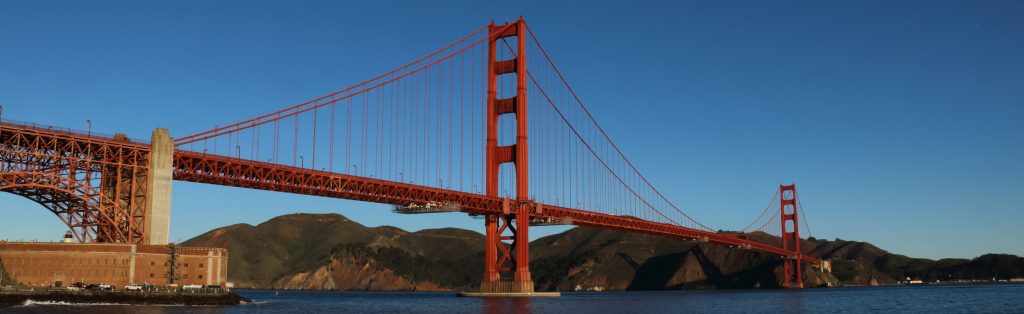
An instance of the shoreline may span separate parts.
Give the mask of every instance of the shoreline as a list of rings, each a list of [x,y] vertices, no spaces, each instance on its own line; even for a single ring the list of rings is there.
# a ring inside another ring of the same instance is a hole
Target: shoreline
[[[770,291],[799,290],[833,289],[838,288],[874,288],[899,287],[955,286],[986,285],[1024,285],[1024,282],[1011,282],[977,281],[973,282],[965,281],[963,282],[949,282],[914,284],[903,284],[895,283],[889,284],[867,285],[850,284],[833,286],[810,286],[800,289],[791,289],[775,287],[771,288],[758,288],[686,289],[644,290],[604,290],[600,291],[586,290],[575,291],[571,290],[559,291],[561,290],[541,291],[536,292],[582,293],[611,293],[634,292],[660,292],[683,291]],[[248,287],[244,288],[233,288],[237,291],[264,291],[291,292],[329,292],[352,293],[453,293],[475,292],[475,289],[430,290],[341,290],[319,289],[297,289],[275,288],[255,288]]]
[[[252,301],[231,292],[207,293],[177,292],[98,291],[37,290],[35,291],[0,291],[0,308],[23,305],[30,301],[34,302],[80,304],[106,304],[129,305],[174,305],[197,306],[236,305]]]

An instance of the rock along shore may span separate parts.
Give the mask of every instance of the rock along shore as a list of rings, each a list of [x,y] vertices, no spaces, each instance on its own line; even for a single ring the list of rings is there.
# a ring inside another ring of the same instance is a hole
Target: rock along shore
[[[29,300],[36,302],[47,302],[81,304],[116,304],[139,305],[185,305],[189,306],[210,305],[238,305],[249,300],[231,292],[209,293],[174,292],[100,291],[75,291],[41,290],[39,291],[0,291],[0,308],[14,306],[23,305]]]

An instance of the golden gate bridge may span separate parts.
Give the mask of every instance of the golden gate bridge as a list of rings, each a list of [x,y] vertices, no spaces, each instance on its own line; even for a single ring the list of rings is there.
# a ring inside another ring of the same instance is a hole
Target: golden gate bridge
[[[529,266],[529,230],[532,225],[566,224],[622,230],[730,246],[778,256],[782,262],[782,283],[789,287],[803,287],[803,264],[819,265],[822,261],[800,250],[801,209],[795,185],[780,185],[769,205],[741,232],[721,232],[698,221],[655,188],[597,122],[523,19],[499,25],[490,23],[429,54],[376,77],[311,100],[172,140],[165,129],[157,129],[149,142],[24,123],[0,121],[0,190],[29,198],[55,213],[81,242],[168,243],[171,179],[176,180],[389,204],[399,213],[461,212],[485,219],[485,262],[481,292],[534,292]]]

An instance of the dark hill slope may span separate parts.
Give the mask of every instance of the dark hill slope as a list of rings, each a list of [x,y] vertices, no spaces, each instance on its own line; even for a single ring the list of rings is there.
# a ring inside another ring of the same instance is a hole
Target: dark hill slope
[[[979,280],[997,278],[1003,279],[1024,277],[1024,257],[1004,254],[988,254],[972,259],[949,259],[933,260],[909,257],[888,252],[868,243],[836,239],[832,241],[820,240],[806,241],[802,242],[805,248],[811,248],[806,252],[831,260],[833,265],[833,274],[845,284],[870,284],[873,280],[880,284],[895,283],[908,277],[925,281],[946,280]]]
[[[730,288],[775,287],[779,285],[777,277],[781,276],[780,261],[777,257],[751,251],[704,243],[682,241],[678,239],[595,228],[578,227],[568,231],[536,240],[530,245],[534,253],[532,267],[537,286],[549,290],[597,289],[612,290],[657,290],[691,288]],[[835,279],[809,270],[804,272],[811,285],[820,285]]]
[[[483,264],[483,235],[467,230],[448,228],[410,232],[389,226],[367,227],[339,215],[296,214],[278,217],[255,226],[241,224],[218,228],[183,243],[187,246],[215,246],[229,249],[229,279],[242,287],[304,289],[361,290],[439,290],[472,289],[479,285]],[[782,261],[777,257],[742,249],[604,229],[577,227],[561,233],[537,239],[531,243],[531,270],[538,290],[662,290],[669,289],[778,287]],[[867,243],[838,240],[832,241],[809,239],[800,242],[804,253],[833,260],[833,273],[824,274],[812,267],[805,267],[806,285],[893,283],[908,276],[925,280],[978,279],[1024,277],[1024,258],[1010,255],[986,255],[972,260],[950,259],[935,261],[892,254]],[[751,239],[776,244],[779,239],[763,234],[748,234]]]
[[[186,246],[209,246],[229,248],[229,278],[241,287],[273,287],[303,289],[386,290],[401,290],[453,288],[453,283],[472,282],[472,278],[450,279],[444,284],[435,281],[433,277],[418,273],[426,269],[453,268],[442,276],[435,269],[428,274],[446,278],[475,277],[478,282],[480,274],[468,271],[466,263],[482,255],[482,235],[461,229],[439,229],[410,232],[388,226],[372,228],[364,226],[339,215],[294,214],[277,217],[256,226],[241,224],[215,229],[182,243]],[[408,260],[419,261],[412,265],[401,264]]]

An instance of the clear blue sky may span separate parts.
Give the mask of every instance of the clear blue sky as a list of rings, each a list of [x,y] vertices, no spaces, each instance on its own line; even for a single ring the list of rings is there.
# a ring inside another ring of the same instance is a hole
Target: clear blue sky
[[[154,127],[167,127],[177,137],[325,94],[410,61],[492,20],[505,21],[523,15],[605,128],[655,185],[705,223],[722,229],[740,229],[762,209],[779,183],[797,182],[813,236],[869,241],[887,250],[916,257],[972,257],[989,252],[1024,254],[1024,67],[1024,1],[686,2],[639,3],[627,1],[549,4],[545,1],[519,1],[446,3],[378,1],[371,2],[141,1],[4,1],[0,3],[0,104],[4,105],[3,118],[84,129],[87,118],[94,121],[93,131],[147,138]],[[393,225],[407,229],[458,227],[482,231],[482,222],[462,215],[408,216],[393,214],[384,205],[175,182],[171,238],[183,240],[213,228],[240,222],[256,224],[278,215],[297,212],[337,212],[368,225]],[[40,205],[0,192],[0,238],[50,240],[62,236],[65,227]],[[564,230],[547,227],[530,230],[535,237]]]

